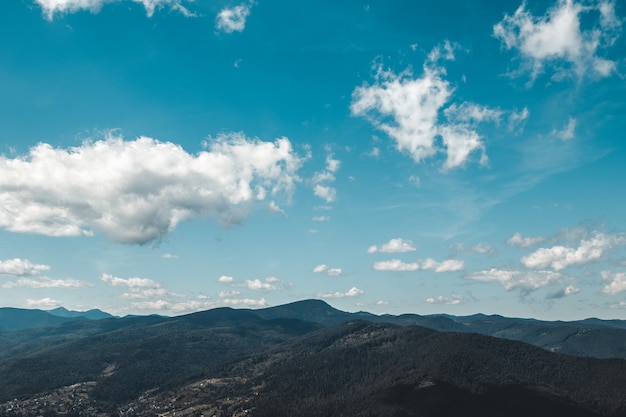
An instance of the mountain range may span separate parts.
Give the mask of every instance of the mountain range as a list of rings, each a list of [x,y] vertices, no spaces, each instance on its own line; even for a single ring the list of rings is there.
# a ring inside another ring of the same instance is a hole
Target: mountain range
[[[114,410],[125,415],[168,415],[185,410],[193,415],[244,415],[246,410],[258,416],[302,415],[319,416],[342,415],[437,416],[520,415],[626,416],[626,326],[623,321],[591,319],[571,322],[552,322],[481,315],[467,316],[376,315],[365,312],[351,313],[340,311],[320,300],[307,300],[258,310],[221,308],[175,317],[149,316],[116,317],[97,310],[87,312],[0,309],[0,403],[0,415],[72,415],[110,415]]]

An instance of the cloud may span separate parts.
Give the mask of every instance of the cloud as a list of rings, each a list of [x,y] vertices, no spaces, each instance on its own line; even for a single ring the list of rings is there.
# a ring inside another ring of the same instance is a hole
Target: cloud
[[[435,304],[456,305],[460,304],[463,302],[463,298],[461,295],[455,294],[450,295],[452,296],[446,297],[442,296],[432,297],[426,299],[425,302],[429,304]]]
[[[321,222],[329,221],[330,219],[330,217],[328,216],[315,216],[311,219],[314,221]]]
[[[129,291],[120,295],[120,298],[132,299],[153,298],[162,297],[168,295],[168,292],[158,283],[150,279],[137,277],[129,278],[128,279],[116,277],[112,275],[104,273],[101,277],[101,280],[106,283],[113,286],[121,286],[128,287]]]
[[[602,271],[601,274],[603,280],[610,282],[601,290],[606,294],[614,295],[626,291],[626,273],[622,272],[618,272]]]
[[[246,280],[246,286],[248,289],[257,291],[260,290],[267,291],[271,291],[280,289],[280,285],[276,285],[281,281],[274,277],[267,277],[264,282],[258,279],[252,280]]]
[[[416,163],[443,151],[447,157],[443,166],[444,170],[460,167],[465,164],[472,153],[481,152],[480,163],[485,165],[488,160],[482,138],[476,130],[478,124],[489,121],[498,122],[503,111],[468,102],[454,104],[443,110],[454,94],[454,89],[444,77],[446,70],[437,63],[440,59],[454,60],[453,47],[447,42],[443,47],[434,48],[423,66],[423,73],[416,78],[410,68],[398,74],[390,70],[384,70],[381,65],[376,66],[373,85],[364,84],[353,91],[350,109],[353,116],[364,116],[377,128],[381,130],[395,141],[398,151],[408,153]],[[444,145],[442,149],[436,144],[439,137]]]
[[[412,252],[416,251],[416,247],[411,240],[407,240],[400,238],[394,238],[385,243],[378,246],[374,245],[370,246],[367,251],[370,254],[378,252],[385,253],[401,253]]]
[[[178,259],[179,257],[180,256],[169,253],[164,253],[161,257],[164,259]]]
[[[342,298],[349,298],[358,297],[365,293],[364,292],[364,291],[356,287],[352,287],[351,289],[344,293],[343,292],[325,293],[319,293],[317,297],[325,299]]]
[[[529,268],[543,268],[550,267],[557,271],[573,265],[583,265],[593,261],[601,260],[610,249],[617,245],[622,245],[626,243],[626,236],[620,235],[607,235],[603,233],[595,233],[591,238],[581,240],[579,246],[575,248],[558,245],[550,248],[541,248],[520,259],[523,265]]]
[[[330,276],[339,276],[343,273],[342,268],[331,268],[324,264],[320,264],[313,269],[313,272],[316,273],[324,274]]]
[[[232,283],[234,282],[234,278],[231,276],[229,276],[223,275],[219,277],[218,280],[219,283]]]
[[[517,231],[512,237],[508,239],[506,243],[509,245],[518,247],[519,248],[525,248],[537,245],[547,240],[543,237],[524,237]]]
[[[375,262],[373,265],[373,269],[377,271],[406,271],[410,272],[419,270],[420,267],[418,263],[405,263],[398,259],[391,259],[393,260]]]
[[[233,290],[231,291],[220,291],[218,294],[219,298],[230,298],[238,296],[240,294],[239,291]]]
[[[42,11],[48,20],[52,20],[55,14],[59,14],[74,13],[80,11],[89,11],[96,14],[105,4],[118,2],[123,0],[34,0],[42,9]],[[154,14],[155,10],[169,6],[171,10],[177,11],[187,17],[195,17],[196,15],[183,6],[183,0],[126,0],[136,3],[140,3],[145,7],[147,16],[150,17]]]
[[[340,169],[341,161],[333,159],[333,155],[329,152],[326,158],[326,165],[325,170],[319,171],[314,174],[311,180],[313,185],[314,195],[322,199],[327,203],[333,203],[336,199],[337,190],[329,185],[329,184],[335,181],[335,173]]]
[[[444,272],[459,271],[464,269],[464,261],[460,260],[449,259],[441,262],[434,261],[436,260],[429,258],[428,259],[421,261],[421,269],[426,270],[431,270],[437,272]]]
[[[0,275],[6,275],[23,277],[26,276],[32,276],[40,274],[43,271],[48,271],[50,268],[50,266],[41,264],[33,264],[28,260],[24,259],[16,258],[3,261],[0,261]]]
[[[472,246],[468,246],[462,243],[457,243],[450,246],[455,252],[465,253],[486,254],[494,254],[498,251],[492,247],[488,244],[484,243],[478,243]]]
[[[31,308],[51,308],[60,306],[62,304],[60,301],[52,299],[48,297],[39,300],[29,299],[26,300],[26,307]]]
[[[78,280],[67,278],[69,279],[52,279],[47,277],[33,278],[25,278],[23,277],[14,282],[7,282],[2,285],[2,287],[7,289],[20,287],[35,288],[53,288],[76,289],[91,286],[90,284]]]
[[[567,278],[559,273],[551,271],[529,271],[507,270],[492,268],[493,269],[480,271],[469,275],[465,278],[477,281],[486,282],[499,282],[506,291],[518,290],[523,295],[524,295],[544,287],[561,282]]]
[[[217,16],[216,21],[215,28],[226,33],[241,32],[245,29],[246,20],[250,13],[250,6],[246,4],[242,4],[234,7],[222,9]]]
[[[336,198],[336,191],[333,187],[320,185],[319,183],[314,186],[314,195],[324,200],[328,203],[334,202]]]
[[[560,80],[574,75],[579,79],[585,76],[606,77],[616,71],[616,63],[598,56],[599,52],[613,44],[618,35],[620,23],[616,20],[613,1],[596,1],[580,2],[572,0],[558,0],[555,5],[542,16],[533,16],[526,8],[526,2],[522,3],[512,16],[506,15],[503,20],[495,25],[493,29],[494,36],[499,39],[507,50],[514,50],[518,52],[522,62],[520,72],[530,72],[531,82],[548,67],[554,71],[553,80]],[[584,25],[580,18],[585,20]]]
[[[267,193],[274,195],[283,193],[290,197],[299,179],[297,174],[301,161],[294,153],[288,138],[277,139],[274,143],[247,138],[238,132],[217,137],[207,144],[208,150],[190,155],[178,145],[145,137],[130,142],[113,136],[95,142],[85,142],[80,146],[68,149],[59,149],[43,143],[31,148],[28,155],[14,158],[0,157],[0,227],[13,232],[36,233],[51,236],[72,236],[91,235],[94,231],[101,232],[116,242],[142,244],[162,238],[173,230],[179,222],[199,218],[218,217],[224,225],[235,225],[241,223],[247,211]]]
[[[573,285],[569,285],[565,287],[565,288],[554,291],[550,293],[547,297],[549,299],[557,299],[567,297],[575,294],[580,292],[580,289],[576,287]]]
[[[552,131],[552,135],[553,135],[564,141],[570,140],[575,137],[576,119],[572,117],[570,117],[566,126],[561,130],[556,130],[556,129]]]
[[[274,201],[270,201],[268,205],[268,209],[273,213],[277,213],[287,217],[287,215],[285,211],[277,205]]]

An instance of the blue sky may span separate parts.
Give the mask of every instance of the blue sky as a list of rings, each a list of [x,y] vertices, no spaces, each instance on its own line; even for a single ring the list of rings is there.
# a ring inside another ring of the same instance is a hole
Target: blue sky
[[[625,3],[607,0],[505,1],[360,1],[326,2],[167,0],[5,0],[0,9],[0,306],[50,309],[61,305],[74,310],[98,308],[117,314],[179,314],[221,306],[256,308],[316,297],[347,311],[367,310],[376,313],[484,313],[566,320],[595,316],[626,319],[626,163]]]

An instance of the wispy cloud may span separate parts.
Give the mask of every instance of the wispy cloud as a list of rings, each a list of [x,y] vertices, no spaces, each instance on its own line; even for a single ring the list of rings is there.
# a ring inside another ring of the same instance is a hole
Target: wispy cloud
[[[293,152],[289,139],[282,138],[270,143],[248,138],[242,134],[234,133],[220,136],[207,143],[208,150],[194,155],[188,153],[176,144],[143,137],[133,141],[127,141],[111,135],[105,140],[84,143],[80,146],[68,149],[59,149],[43,143],[31,148],[28,155],[14,158],[0,157],[0,198],[4,202],[0,208],[0,227],[13,232],[37,233],[52,236],[70,236],[91,235],[94,231],[101,232],[116,242],[141,244],[160,239],[173,230],[180,221],[217,216],[224,224],[235,225],[241,222],[253,203],[262,200],[266,195],[283,193],[289,198],[299,180],[297,173],[302,160]]]
[[[471,280],[486,282],[499,282],[506,291],[518,290],[521,295],[526,295],[541,288],[551,285],[560,283],[567,279],[567,277],[558,272],[548,271],[529,271],[511,270],[492,268],[492,269],[476,272],[465,277]]]

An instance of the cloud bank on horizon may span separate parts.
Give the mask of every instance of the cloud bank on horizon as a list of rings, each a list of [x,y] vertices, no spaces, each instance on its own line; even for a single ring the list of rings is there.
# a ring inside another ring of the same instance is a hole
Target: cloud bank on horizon
[[[0,303],[46,308],[62,305],[125,312],[181,313],[220,306],[261,307],[316,296],[344,308],[385,312],[481,312],[559,318],[599,315],[626,317],[626,221],[623,216],[624,128],[624,3],[608,0],[507,0],[495,6],[472,0],[468,4],[401,1],[398,5],[324,2],[291,5],[269,0],[210,3],[190,0],[31,0],[29,7],[12,0],[0,5],[15,14],[16,24],[1,28],[0,38],[8,59],[0,70],[5,101],[0,110],[6,123],[0,166],[0,284],[7,294]],[[456,21],[449,8],[471,14],[475,19]],[[103,28],[120,27],[114,35]]]

